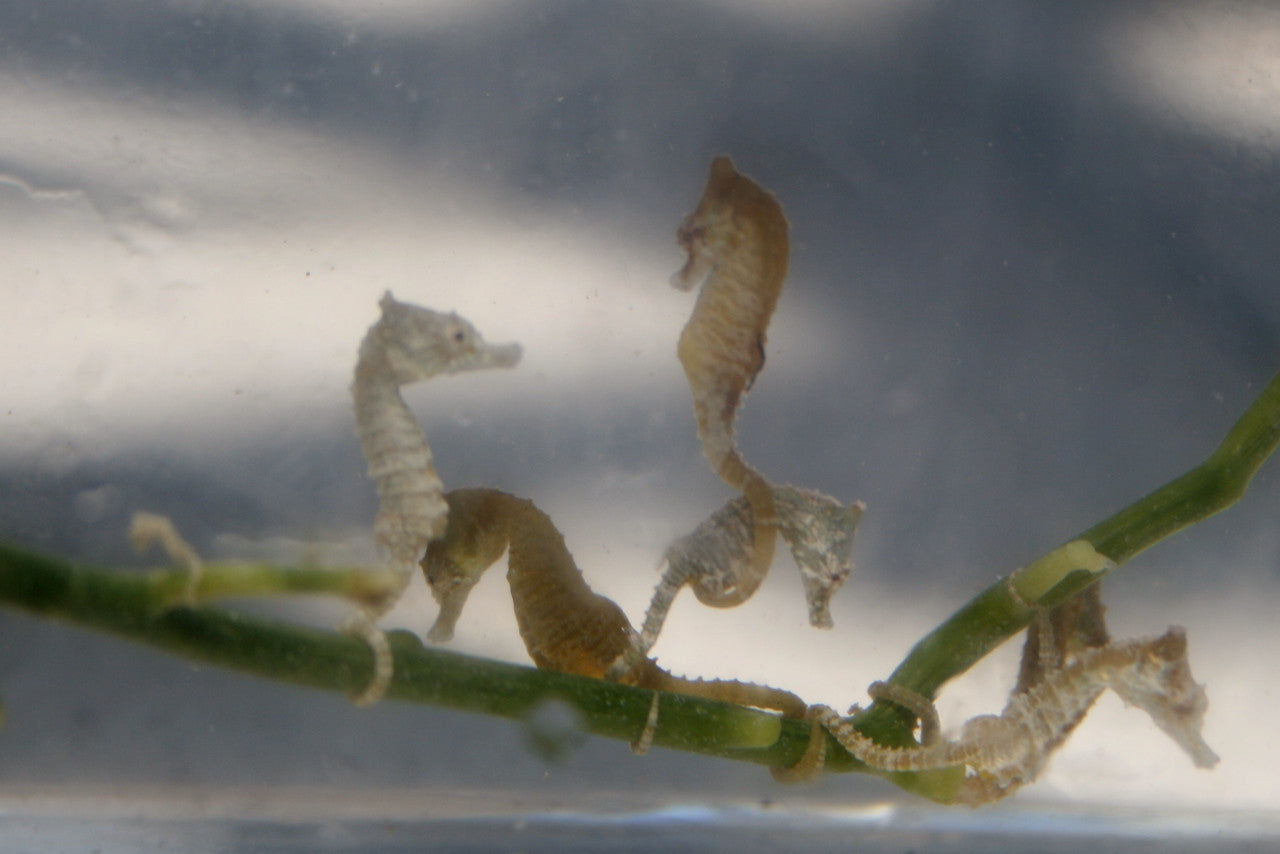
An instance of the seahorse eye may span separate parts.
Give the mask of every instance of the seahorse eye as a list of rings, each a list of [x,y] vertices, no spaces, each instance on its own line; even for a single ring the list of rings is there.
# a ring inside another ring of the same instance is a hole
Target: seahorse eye
[[[438,549],[432,550],[433,543],[428,548],[427,554],[421,565],[427,582],[431,588],[436,589],[443,582],[445,575],[445,566]]]
[[[454,322],[447,334],[448,340],[455,346],[460,348],[467,344],[471,336],[465,326]]]
[[[692,216],[683,221],[676,233],[678,243],[682,248],[689,249],[694,243],[703,239],[705,235],[705,227],[695,223]]]

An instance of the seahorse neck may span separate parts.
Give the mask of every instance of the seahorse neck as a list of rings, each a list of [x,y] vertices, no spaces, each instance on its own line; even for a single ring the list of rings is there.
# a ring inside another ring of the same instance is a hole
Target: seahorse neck
[[[391,376],[384,357],[366,343],[361,349],[351,390],[353,395],[357,429],[372,476],[377,477],[375,468],[381,468],[382,456],[389,452],[404,452],[406,439],[413,445],[426,445],[426,437],[401,395],[399,386]]]
[[[352,387],[357,430],[369,475],[374,481],[381,504],[374,526],[375,541],[388,552],[396,563],[412,566],[430,541],[442,534],[447,518],[447,507],[442,496],[443,488],[435,471],[431,452],[424,433],[401,396],[398,385],[380,353],[367,345],[362,347]]]
[[[388,376],[387,361],[383,355],[367,345],[367,339],[360,351],[355,370],[352,386],[352,392],[357,401],[370,396],[384,395],[397,392],[399,386]]]

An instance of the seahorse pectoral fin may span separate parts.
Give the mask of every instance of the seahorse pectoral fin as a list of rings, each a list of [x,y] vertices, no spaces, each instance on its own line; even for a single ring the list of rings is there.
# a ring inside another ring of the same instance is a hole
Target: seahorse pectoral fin
[[[756,379],[765,367],[766,359],[765,343],[766,339],[764,332],[760,332],[756,337],[754,344],[753,367],[748,371],[746,379],[741,395],[748,393],[753,386]],[[736,411],[738,401],[734,401],[734,413],[730,413],[731,417]]]
[[[750,599],[763,580],[763,576],[749,571],[749,561],[742,564],[744,568],[733,573],[733,577],[728,579],[706,576],[696,577],[690,580],[689,585],[700,603],[709,607],[725,609],[736,607]]]

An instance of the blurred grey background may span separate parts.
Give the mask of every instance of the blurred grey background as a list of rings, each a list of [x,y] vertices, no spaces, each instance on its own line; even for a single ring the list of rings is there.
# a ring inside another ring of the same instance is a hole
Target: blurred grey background
[[[682,600],[656,653],[678,672],[760,679],[846,706],[970,594],[1200,461],[1280,365],[1277,217],[1280,134],[1280,11],[1266,3],[515,3],[54,2],[0,5],[0,337],[6,402],[0,424],[0,536],[67,557],[128,568],[152,562],[129,552],[122,534],[134,509],[166,512],[204,555],[374,560],[366,531],[377,505],[352,430],[346,391],[356,346],[382,293],[468,315],[491,340],[521,340],[527,357],[515,372],[449,379],[411,392],[448,486],[490,484],[533,498],[559,523],[592,584],[640,619],[663,547],[729,497],[702,459],[674,344],[693,301],[665,284],[681,261],[673,230],[699,196],[710,157],[723,152],[782,201],[792,225],[791,273],[769,336],[769,360],[738,422],[743,454],[770,477],[869,503],[856,550],[859,571],[838,599],[833,633],[808,629],[798,582],[784,561],[743,614],[710,612]],[[374,708],[189,664],[124,643],[0,613],[0,775],[6,785],[316,786],[370,792],[408,787],[614,793],[643,800],[718,797],[852,803],[895,796],[876,780],[842,779],[779,790],[760,769],[589,740],[557,765],[526,751],[522,725],[388,703]],[[1198,772],[1137,713],[1103,706],[1025,799],[1270,807],[1280,795],[1273,686],[1280,474],[1265,469],[1241,505],[1144,555],[1107,585],[1115,634],[1152,634],[1175,622],[1190,628],[1193,664],[1214,702],[1206,735],[1225,759],[1214,773]],[[455,648],[524,661],[497,569],[464,617]],[[942,707],[946,723],[1002,706],[1013,653]],[[400,624],[424,633],[434,609],[420,589],[396,612]],[[334,625],[342,607],[290,615]]]

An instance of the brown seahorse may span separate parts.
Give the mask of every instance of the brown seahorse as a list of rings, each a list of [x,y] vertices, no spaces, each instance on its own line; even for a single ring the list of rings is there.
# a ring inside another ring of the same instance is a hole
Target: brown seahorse
[[[714,159],[705,191],[695,211],[686,218],[677,231],[678,243],[689,254],[684,267],[672,277],[672,286],[685,291],[702,285],[694,311],[679,339],[678,354],[692,392],[704,454],[724,481],[747,496],[754,517],[751,568],[728,588],[701,586],[696,578],[690,580],[700,601],[718,608],[741,604],[755,592],[771,566],[777,535],[776,503],[769,482],[743,459],[736,446],[734,424],[738,407],[765,363],[765,335],[785,278],[789,252],[788,223],[776,198],[736,170],[728,156]]]
[[[428,636],[433,641],[449,640],[469,593],[482,574],[508,550],[508,576],[519,630],[530,656],[539,668],[604,679],[608,667],[636,644],[636,633],[617,604],[591,590],[552,521],[530,501],[490,488],[467,488],[447,492],[448,522],[443,535],[429,544],[422,566],[441,611]],[[727,680],[690,680],[670,674],[648,658],[641,657],[615,681],[648,689],[680,693],[779,711],[791,717],[804,717],[805,703],[792,693],[770,687]]]

